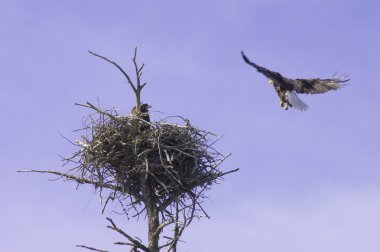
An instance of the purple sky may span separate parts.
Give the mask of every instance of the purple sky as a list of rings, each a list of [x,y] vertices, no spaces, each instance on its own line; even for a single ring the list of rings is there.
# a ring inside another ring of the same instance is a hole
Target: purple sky
[[[183,237],[182,251],[337,252],[380,251],[380,84],[376,75],[380,68],[380,3],[376,1],[263,1],[186,1],[114,1],[76,0],[54,1],[0,0],[0,102],[1,130],[0,158],[1,170],[0,196],[1,202],[0,251],[60,252],[77,251],[74,244],[85,244],[117,251],[111,242],[123,240],[116,234],[106,229],[106,216],[117,217],[111,213],[101,216],[98,198],[90,187],[82,187],[76,192],[73,183],[51,182],[52,176],[17,174],[17,169],[61,169],[60,155],[67,155],[76,149],[61,137],[60,133],[73,140],[80,136],[71,131],[81,126],[82,117],[91,111],[74,106],[75,102],[96,102],[98,96],[102,107],[117,107],[127,113],[133,105],[133,96],[121,74],[112,66],[86,53],[91,50],[115,60],[129,70],[134,47],[139,46],[138,60],[146,64],[144,75],[148,83],[142,98],[153,106],[152,110],[186,117],[201,128],[209,129],[222,136],[219,147],[225,154],[232,152],[232,156],[225,164],[223,169],[242,168],[239,173],[231,175],[220,185],[215,186],[205,207],[212,218],[193,223]],[[310,106],[307,112],[280,109],[278,96],[266,79],[243,62],[240,55],[241,49],[255,62],[290,77],[329,77],[337,71],[350,74],[350,85],[342,90],[322,95],[301,95],[301,99]],[[129,233],[138,235],[144,231],[145,223],[120,219]],[[156,112],[151,116],[158,119],[163,114]]]

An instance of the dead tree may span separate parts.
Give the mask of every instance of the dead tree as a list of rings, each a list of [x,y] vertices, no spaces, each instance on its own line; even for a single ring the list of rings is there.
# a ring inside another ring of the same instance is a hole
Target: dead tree
[[[132,251],[159,252],[164,250],[176,252],[178,242],[186,227],[188,227],[194,218],[209,217],[202,205],[205,193],[213,184],[223,179],[224,175],[238,171],[236,169],[225,172],[220,170],[220,166],[229,155],[224,156],[213,147],[218,138],[214,134],[191,125],[190,121],[179,116],[165,118],[151,123],[148,110],[150,106],[141,102],[141,92],[147,83],[142,83],[142,70],[145,64],[138,66],[136,59],[137,49],[135,49],[132,61],[135,69],[135,83],[130,77],[118,64],[101,55],[91,52],[91,54],[110,63],[120,70],[135,94],[136,104],[130,115],[119,115],[116,110],[104,110],[89,103],[77,105],[91,109],[94,113],[87,116],[82,129],[84,133],[80,139],[73,143],[80,149],[68,157],[63,159],[65,164],[70,163],[74,166],[65,172],[54,171],[28,170],[20,172],[34,172],[54,174],[65,180],[73,181],[79,184],[88,184],[94,186],[103,202],[103,213],[110,201],[117,201],[122,207],[124,213],[134,217],[146,216],[148,224],[148,244],[144,245],[142,241],[120,229],[111,218],[106,218],[109,223],[108,228],[122,235],[126,241],[114,243],[118,245],[129,246]],[[83,245],[77,246],[95,251],[106,251]],[[160,236],[166,240],[160,244]],[[173,123],[173,118],[182,123]]]

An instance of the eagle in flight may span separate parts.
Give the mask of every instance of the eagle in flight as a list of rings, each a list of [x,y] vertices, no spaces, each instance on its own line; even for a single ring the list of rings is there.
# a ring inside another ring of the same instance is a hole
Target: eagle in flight
[[[312,78],[308,79],[292,79],[284,77],[280,73],[269,70],[254,63],[250,61],[242,51],[242,56],[245,62],[255,68],[259,72],[269,78],[269,83],[273,85],[281,101],[281,106],[286,110],[290,107],[292,107],[302,111],[306,110],[308,107],[303,101],[298,98],[297,93],[316,94],[324,93],[331,90],[337,90],[344,86],[345,82],[349,81],[346,76],[336,77],[335,76],[329,79]]]

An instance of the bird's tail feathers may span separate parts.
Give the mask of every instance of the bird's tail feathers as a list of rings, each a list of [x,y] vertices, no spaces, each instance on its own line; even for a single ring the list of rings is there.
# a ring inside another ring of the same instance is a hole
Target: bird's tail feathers
[[[292,107],[298,110],[303,111],[307,110],[308,108],[308,106],[299,98],[298,98],[297,94],[293,91],[287,91],[286,94],[286,98]]]

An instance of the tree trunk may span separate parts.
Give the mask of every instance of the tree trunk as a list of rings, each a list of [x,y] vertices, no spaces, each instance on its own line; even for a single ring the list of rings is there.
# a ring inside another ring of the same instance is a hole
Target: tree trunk
[[[151,252],[158,252],[159,250],[159,232],[157,232],[157,231],[159,227],[159,214],[157,205],[155,201],[154,194],[154,193],[150,187],[147,180],[143,174],[141,177],[141,180],[143,189],[143,193],[144,203],[146,208],[148,220],[148,247],[150,251]]]
[[[158,252],[159,250],[159,232],[157,232],[159,225],[159,221],[158,210],[154,202],[151,206],[147,207],[148,217],[148,225],[149,229],[148,238],[149,245],[148,246],[151,251],[152,252]]]

